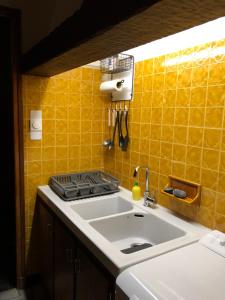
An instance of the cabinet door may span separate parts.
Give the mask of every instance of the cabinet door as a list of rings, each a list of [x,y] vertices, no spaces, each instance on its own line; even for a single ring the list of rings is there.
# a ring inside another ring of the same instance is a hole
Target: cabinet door
[[[112,284],[111,277],[105,272],[96,264],[88,253],[83,248],[77,247],[76,271],[76,291],[75,289],[76,296],[76,300],[110,300],[114,299],[112,289],[113,291]]]
[[[39,216],[38,220],[39,236],[39,246],[40,248],[39,257],[41,281],[41,286],[43,294],[44,299],[49,300],[53,300],[53,283],[54,279],[53,268],[53,221],[53,216],[46,207],[39,202]]]
[[[55,277],[54,290],[55,300],[74,300],[74,283],[75,285],[74,276],[74,270],[75,252],[74,254],[75,248],[75,243],[74,238],[68,230],[57,220],[55,222],[55,239],[54,244],[55,258],[54,267]]]
[[[115,300],[129,300],[129,298],[117,285],[116,289],[116,293]]]

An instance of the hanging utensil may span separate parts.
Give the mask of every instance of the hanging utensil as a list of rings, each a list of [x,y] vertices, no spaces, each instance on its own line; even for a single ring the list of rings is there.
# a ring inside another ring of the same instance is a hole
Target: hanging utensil
[[[115,138],[116,131],[117,125],[118,127],[118,132],[119,130],[119,123],[118,125],[119,121],[119,111],[116,111],[116,117],[115,124],[113,132],[113,136],[111,144],[109,148],[110,149],[114,146]]]
[[[123,124],[123,118],[124,112],[122,109],[120,112],[119,121],[118,128],[119,142],[119,146],[122,150],[124,143],[124,139],[122,130]]]
[[[108,111],[108,127],[111,127],[111,108],[109,108]]]
[[[113,131],[113,135],[112,139],[108,139],[103,142],[103,146],[109,149],[110,151],[114,146],[115,139],[116,129],[118,125],[119,119],[119,111],[114,111],[116,112],[116,116],[115,125]]]
[[[129,138],[128,123],[128,110],[126,107],[125,112],[125,122],[126,134],[124,138],[123,144],[122,151],[126,151],[128,147],[129,142]]]

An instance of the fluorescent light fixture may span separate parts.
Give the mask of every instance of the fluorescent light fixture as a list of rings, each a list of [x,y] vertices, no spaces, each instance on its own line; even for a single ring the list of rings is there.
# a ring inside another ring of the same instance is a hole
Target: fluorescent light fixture
[[[134,56],[136,62],[145,60],[178,51],[214,41],[220,40],[225,38],[225,16],[217,19],[192,28],[163,38],[143,45],[137,47],[124,52],[125,53]],[[216,49],[208,49],[200,51],[196,54],[192,55],[188,55],[168,60],[165,63],[166,66],[187,62],[192,60],[203,59],[209,57],[216,57],[217,55],[224,54],[224,47],[220,47]],[[100,68],[100,62],[98,61],[88,65],[89,67]]]
[[[135,62],[142,61],[151,58],[175,52],[192,47],[203,44],[218,40],[225,39],[225,16],[220,18],[195,27],[189,29],[169,36],[146,44],[129,50],[124,53],[132,55],[135,57]],[[202,56],[206,55],[207,50],[203,50],[206,51],[198,54]],[[211,51],[211,55],[217,56],[215,51],[213,55]],[[222,51],[225,49],[221,49],[218,51]],[[190,59],[186,57],[185,59]]]
[[[188,55],[179,56],[171,59],[166,60],[164,63],[165,66],[170,66],[184,63],[192,61],[198,62],[196,61],[201,60],[209,58],[215,58],[216,56],[223,55],[225,54],[225,47],[219,47],[214,49],[209,47],[208,49],[202,50],[198,52],[193,52],[192,54]]]

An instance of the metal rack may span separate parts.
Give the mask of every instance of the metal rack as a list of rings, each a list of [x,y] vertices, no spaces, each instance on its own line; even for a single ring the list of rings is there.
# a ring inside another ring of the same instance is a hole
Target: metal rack
[[[103,73],[111,74],[115,74],[131,70],[133,68],[134,62],[134,58],[133,56],[122,53],[118,54],[101,60],[100,64],[100,68]]]

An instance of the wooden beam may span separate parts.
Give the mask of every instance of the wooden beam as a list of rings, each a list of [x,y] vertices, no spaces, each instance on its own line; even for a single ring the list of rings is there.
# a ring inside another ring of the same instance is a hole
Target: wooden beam
[[[205,0],[200,1],[196,0],[187,1],[183,0],[141,1],[131,1],[127,0],[123,1],[114,0],[110,1],[92,1],[94,4],[87,1],[86,6],[82,7],[82,11],[76,13],[30,51],[23,57],[23,71],[34,75],[51,76],[89,63],[152,41],[198,25],[223,16],[225,9],[225,2],[222,0],[215,1]]]
[[[75,13],[45,38],[42,40],[26,54],[24,56],[22,62],[22,68],[24,72],[28,72],[38,66],[44,64],[49,61],[66,53],[72,49],[77,47],[112,27],[121,21],[145,9],[159,1],[160,0],[115,0],[111,1],[97,0],[86,0],[79,11]],[[69,66],[62,66],[65,64],[62,62],[56,71],[43,72],[41,71],[39,75],[53,75],[72,68]],[[71,66],[76,68],[76,65]]]

